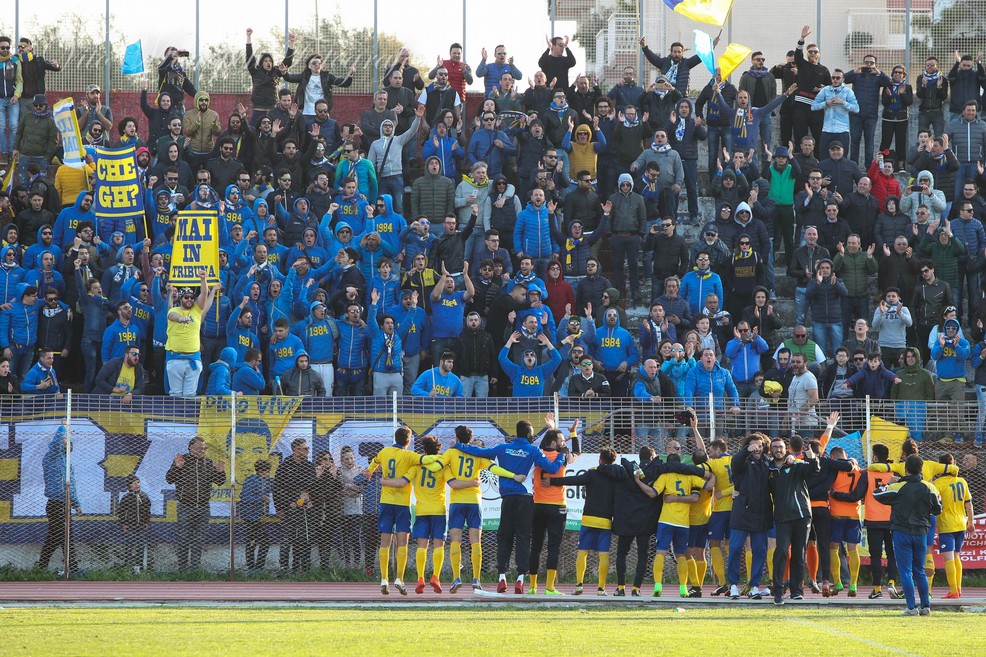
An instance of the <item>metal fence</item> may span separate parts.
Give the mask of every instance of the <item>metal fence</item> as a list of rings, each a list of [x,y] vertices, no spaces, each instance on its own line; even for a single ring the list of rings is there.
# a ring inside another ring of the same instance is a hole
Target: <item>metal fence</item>
[[[149,6],[109,0],[83,0],[54,11],[47,5],[17,1],[0,18],[0,33],[31,37],[37,53],[61,62],[62,72],[48,74],[49,90],[79,92],[94,81],[111,90],[139,91],[142,76],[123,76],[119,70],[126,44],[142,39],[147,75],[153,86],[164,49],[172,44],[191,53],[182,63],[209,93],[246,93],[251,88],[243,57],[246,28],[253,27],[255,52],[270,51],[279,61],[290,33],[297,34],[297,56],[292,71],[297,72],[309,55],[319,51],[325,58],[325,69],[341,75],[352,65],[358,67],[354,85],[341,93],[372,91],[402,45],[410,48],[412,62],[426,73],[454,41],[464,45],[464,59],[475,71],[482,51],[505,41],[525,79],[534,75],[546,34],[569,35],[578,70],[594,74],[604,90],[620,79],[624,65],[636,65],[640,82],[654,82],[653,67],[646,65],[636,41],[643,35],[657,54],[665,54],[669,43],[680,40],[690,51],[695,28],[722,37],[719,53],[731,41],[765,52],[769,64],[782,63],[804,24],[812,25],[812,39],[821,45],[823,63],[831,68],[861,65],[863,54],[874,53],[887,71],[894,64],[907,64],[912,78],[922,70],[927,54],[938,55],[945,71],[953,64],[953,51],[975,54],[986,50],[986,2],[978,0],[825,0],[736,0],[723,28],[694,22],[668,9],[662,0],[548,0],[538,3],[504,0],[495,9],[458,0],[436,0],[423,9],[398,0],[375,0],[371,3],[289,3],[279,4],[246,0],[242,11],[229,13],[223,4],[184,0]],[[704,73],[692,78],[699,86],[706,81]],[[481,78],[469,88],[482,90]]]
[[[689,455],[696,447],[694,437],[674,420],[680,405],[621,400],[582,401],[560,398],[440,400],[413,398],[236,398],[137,398],[127,406],[114,397],[71,395],[60,397],[0,397],[0,558],[0,577],[24,577],[24,571],[41,568],[36,577],[65,572],[66,494],[72,511],[69,574],[83,570],[100,577],[166,576],[176,578],[226,574],[229,578],[291,576],[339,580],[378,576],[376,526],[380,479],[356,479],[380,449],[392,443],[394,427],[404,423],[414,431],[414,450],[421,452],[420,436],[431,434],[440,440],[443,452],[454,444],[454,427],[464,423],[489,447],[510,439],[518,420],[529,420],[540,435],[546,413],[554,412],[562,429],[579,418],[583,457],[568,468],[569,475],[595,465],[599,449],[609,446],[634,460],[641,445],[655,446],[661,454],[667,441],[676,436]],[[953,444],[953,434],[977,432],[975,404],[894,404],[863,399],[819,405],[818,417],[800,417],[747,400],[739,414],[710,399],[697,407],[704,438],[722,437],[733,450],[746,431],[782,432],[794,423],[803,435],[818,434],[830,409],[842,411],[840,426],[828,447],[841,446],[863,466],[874,442],[886,443],[895,459],[907,434],[921,438],[922,456],[933,459],[952,452],[969,482],[977,510],[986,499],[986,476],[970,443]],[[281,496],[280,484],[257,478],[257,463],[270,463],[273,482],[299,437],[310,448],[304,458],[317,466],[316,482],[298,500]],[[583,499],[579,487],[567,488],[569,514],[559,569],[563,577],[572,575]],[[499,504],[496,479],[487,471],[481,477],[485,529],[496,529]],[[484,532],[484,572],[493,570],[495,531]],[[210,464],[196,468],[189,442],[201,437]],[[129,493],[135,477],[145,498]],[[413,580],[413,558],[405,577]],[[64,472],[72,472],[66,491]]]

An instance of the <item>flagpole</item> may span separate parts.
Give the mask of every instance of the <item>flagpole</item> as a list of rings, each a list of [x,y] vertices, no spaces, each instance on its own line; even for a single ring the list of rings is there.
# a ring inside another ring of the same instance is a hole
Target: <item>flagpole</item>
[[[105,42],[104,46],[105,54],[103,90],[105,94],[105,104],[109,107],[111,94],[110,74],[112,54],[110,39],[110,0],[106,0],[105,7]]]

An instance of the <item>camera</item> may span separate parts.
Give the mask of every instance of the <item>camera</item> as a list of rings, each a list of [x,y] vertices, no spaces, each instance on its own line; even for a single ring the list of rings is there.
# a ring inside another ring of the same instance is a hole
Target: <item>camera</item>
[[[918,185],[911,185],[908,189],[910,193],[921,192],[922,188]]]
[[[187,50],[179,50],[174,54],[179,57],[189,57],[191,53]]]
[[[684,409],[686,410],[679,411],[675,413],[675,419],[680,425],[685,426],[690,426],[694,418],[696,417],[694,411],[690,409]]]
[[[867,67],[861,67],[861,72],[867,74],[872,72],[872,67],[865,66]]]

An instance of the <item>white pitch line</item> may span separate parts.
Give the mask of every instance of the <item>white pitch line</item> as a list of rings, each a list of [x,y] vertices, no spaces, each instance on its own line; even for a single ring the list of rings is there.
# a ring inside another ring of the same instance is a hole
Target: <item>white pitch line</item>
[[[836,629],[818,622],[792,618],[787,618],[790,622],[804,625],[829,632],[835,635],[863,643],[875,648],[886,650],[896,654],[908,657],[923,657],[925,656],[910,652],[853,634]]]

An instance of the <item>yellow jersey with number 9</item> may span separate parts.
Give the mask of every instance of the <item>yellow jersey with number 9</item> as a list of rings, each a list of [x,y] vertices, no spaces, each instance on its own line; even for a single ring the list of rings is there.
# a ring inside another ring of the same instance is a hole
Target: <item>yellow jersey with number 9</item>
[[[392,445],[382,449],[372,460],[368,469],[373,470],[379,467],[382,471],[383,479],[394,479],[405,477],[411,482],[411,476],[407,473],[412,467],[418,465],[423,457],[421,455],[396,445]],[[410,505],[411,485],[401,487],[381,486],[380,503],[409,507]]]

